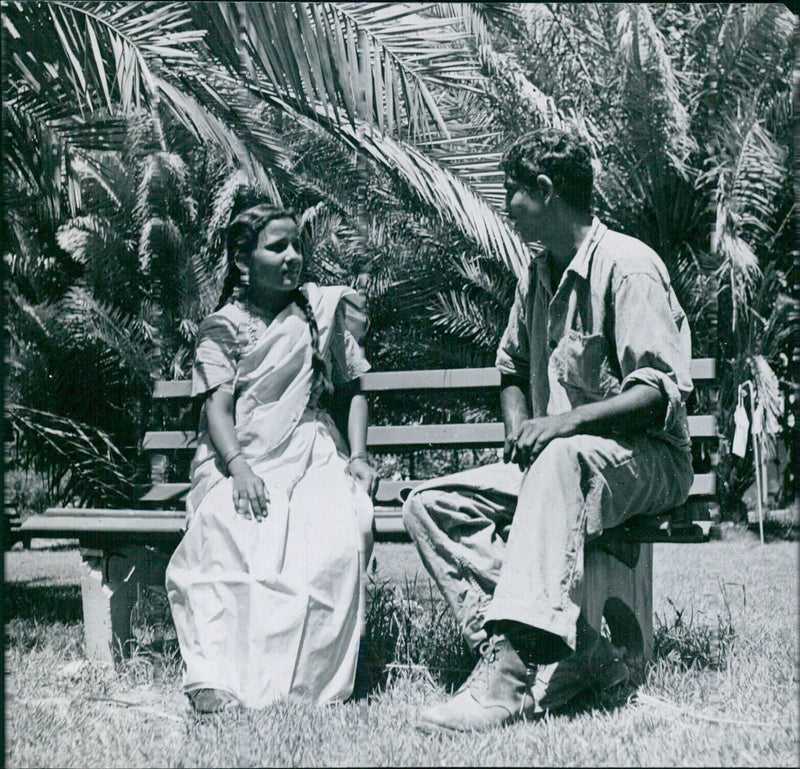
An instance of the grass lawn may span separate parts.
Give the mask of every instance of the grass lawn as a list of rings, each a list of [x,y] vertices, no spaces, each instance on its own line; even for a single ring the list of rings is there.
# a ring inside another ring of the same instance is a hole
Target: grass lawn
[[[381,659],[396,664],[380,672],[369,695],[344,705],[319,708],[296,702],[281,702],[263,711],[198,719],[190,713],[181,691],[177,659],[138,654],[113,670],[84,660],[77,550],[14,551],[5,554],[6,604],[6,765],[10,767],[117,767],[373,765],[440,766],[450,765],[667,766],[798,766],[798,555],[796,542],[778,541],[762,546],[752,533],[739,529],[705,545],[655,545],[655,596],[657,657],[642,686],[584,698],[562,712],[481,735],[422,735],[411,726],[421,707],[446,697],[447,668],[459,668],[449,681],[464,677],[472,661],[453,637],[453,626],[428,587],[428,580],[412,545],[384,543],[376,546],[378,596],[373,604],[373,637],[390,643]],[[707,666],[708,623],[719,619],[723,628],[722,669]]]

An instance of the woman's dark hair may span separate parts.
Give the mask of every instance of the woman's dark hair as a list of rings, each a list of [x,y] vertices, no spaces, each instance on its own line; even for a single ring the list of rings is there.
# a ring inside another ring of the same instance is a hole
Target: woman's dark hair
[[[273,220],[288,218],[297,223],[297,217],[294,211],[277,207],[267,203],[261,202],[241,210],[233,218],[226,232],[226,243],[228,258],[228,272],[223,289],[220,307],[230,300],[241,284],[241,274],[236,261],[248,261],[257,244],[260,232]],[[306,293],[300,287],[291,292],[291,299],[305,314],[311,338],[313,376],[310,403],[314,408],[321,399],[327,397],[334,391],[319,345],[319,329],[313,309]]]
[[[587,144],[575,134],[552,128],[546,128],[533,131],[520,137],[506,152],[501,163],[501,168],[507,176],[531,191],[538,189],[537,176],[543,174],[551,178],[556,193],[571,206],[581,212],[590,212],[593,178],[590,149]]]

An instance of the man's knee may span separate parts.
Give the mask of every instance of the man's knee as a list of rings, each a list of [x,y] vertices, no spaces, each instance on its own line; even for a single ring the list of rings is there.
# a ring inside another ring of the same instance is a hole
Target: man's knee
[[[581,451],[580,440],[582,436],[558,437],[549,442],[532,464],[528,476],[542,473],[566,473],[573,468],[578,468]]]

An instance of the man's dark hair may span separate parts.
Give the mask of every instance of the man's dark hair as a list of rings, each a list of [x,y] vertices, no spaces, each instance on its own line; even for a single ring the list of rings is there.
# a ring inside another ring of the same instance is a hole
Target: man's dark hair
[[[545,128],[533,131],[520,137],[506,152],[501,163],[501,168],[507,176],[531,191],[538,190],[537,175],[544,174],[552,180],[556,193],[566,202],[578,211],[585,212],[590,211],[593,177],[589,146],[575,134],[552,128]]]

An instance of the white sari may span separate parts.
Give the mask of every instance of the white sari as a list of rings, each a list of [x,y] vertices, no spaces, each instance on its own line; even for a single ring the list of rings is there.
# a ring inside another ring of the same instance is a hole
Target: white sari
[[[367,495],[346,472],[347,455],[344,443],[328,413],[308,406],[312,380],[310,332],[303,311],[292,303],[268,324],[257,313],[232,302],[206,319],[199,330],[192,393],[199,396],[221,386],[235,395],[235,429],[242,451],[254,472],[263,479],[269,494],[268,517],[261,523],[235,515],[232,498],[232,479],[226,475],[201,419],[200,442],[192,464],[192,487],[187,501],[188,529],[169,564],[166,583],[185,668],[184,691],[210,687],[232,693],[245,707],[260,708],[286,695],[299,695],[320,703],[345,699],[352,693],[360,634],[361,570],[359,566],[359,530],[370,531],[373,507]],[[370,368],[358,345],[367,327],[359,295],[345,287],[322,288],[305,285],[320,331],[320,348],[335,384],[351,381]]]

